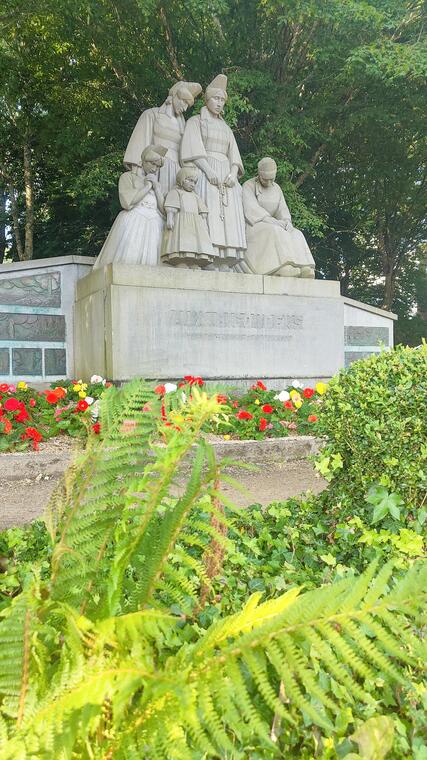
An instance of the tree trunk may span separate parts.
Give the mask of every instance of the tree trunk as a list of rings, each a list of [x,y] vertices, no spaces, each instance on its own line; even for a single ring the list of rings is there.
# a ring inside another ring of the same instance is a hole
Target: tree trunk
[[[28,143],[25,143],[23,148],[24,168],[25,207],[26,211],[25,222],[25,243],[23,255],[23,260],[30,260],[33,256],[34,217],[34,189],[31,156],[31,149]]]
[[[7,195],[4,190],[0,190],[0,264],[3,263],[6,250],[6,203]]]
[[[391,243],[389,230],[387,224],[380,221],[377,226],[378,230],[378,246],[382,256],[384,283],[384,291],[382,308],[391,312],[395,291],[396,278],[395,255]]]
[[[17,198],[15,188],[12,182],[9,182],[8,186],[9,198],[11,206],[12,223],[15,240],[17,256],[19,260],[24,260],[24,250],[22,242],[21,232],[19,222],[19,212]]]

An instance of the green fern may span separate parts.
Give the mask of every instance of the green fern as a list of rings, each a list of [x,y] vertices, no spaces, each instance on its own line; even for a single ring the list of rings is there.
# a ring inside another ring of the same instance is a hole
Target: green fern
[[[86,760],[128,760],[132,758],[190,760],[205,758],[248,758],[247,748],[256,737],[269,754],[279,751],[272,727],[280,723],[294,730],[311,723],[326,735],[334,735],[342,706],[373,705],[369,684],[377,679],[404,687],[411,669],[418,672],[426,658],[426,645],[419,632],[425,623],[427,564],[419,561],[396,581],[391,564],[379,569],[373,563],[363,575],[306,593],[294,588],[276,599],[262,602],[260,593],[252,596],[242,610],[202,630],[196,613],[203,586],[211,581],[204,559],[213,542],[225,551],[231,539],[223,531],[233,526],[217,504],[221,471],[208,444],[200,443],[193,460],[192,473],[181,497],[173,494],[181,463],[188,456],[208,416],[216,412],[217,402],[196,389],[186,409],[189,419],[181,432],[166,429],[166,445],[159,445],[155,416],[141,412],[146,387],[136,382],[106,397],[103,413],[104,437],[100,443],[93,443],[67,477],[65,488],[57,493],[51,523],[54,546],[51,581],[40,583],[36,576],[0,619],[0,760]],[[129,433],[120,432],[125,418],[136,421]],[[171,614],[173,602],[179,605],[180,614]]]

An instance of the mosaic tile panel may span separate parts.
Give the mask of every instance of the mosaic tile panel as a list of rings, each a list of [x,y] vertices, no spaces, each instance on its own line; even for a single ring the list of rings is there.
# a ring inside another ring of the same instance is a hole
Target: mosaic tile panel
[[[47,348],[45,351],[45,376],[61,376],[66,375],[66,349],[57,349]]]
[[[30,275],[23,277],[7,279],[0,279],[0,304],[5,305],[15,305],[58,308],[61,306],[61,272],[54,272]]]
[[[0,348],[0,375],[6,375],[10,374],[10,369],[9,348]]]
[[[0,313],[0,340],[15,340],[38,342],[42,341],[65,342],[65,317],[61,315],[29,314]]]
[[[13,375],[22,377],[34,375],[38,376],[42,375],[42,348],[13,348],[12,353],[12,363]]]
[[[345,346],[375,346],[381,343],[385,344],[387,347],[389,344],[389,327],[369,326],[349,326],[345,328],[344,336]]]

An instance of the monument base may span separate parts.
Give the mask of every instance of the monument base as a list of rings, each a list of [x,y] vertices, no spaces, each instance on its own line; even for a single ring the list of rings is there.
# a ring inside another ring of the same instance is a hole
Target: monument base
[[[316,380],[330,378],[345,364],[344,335],[352,337],[351,330],[356,329],[358,340],[363,339],[363,330],[368,330],[368,343],[374,344],[375,325],[380,322],[387,326],[387,337],[380,325],[380,337],[385,345],[392,345],[392,314],[340,297],[339,282],[218,272],[194,271],[164,267],[110,265],[93,271],[77,282],[75,312],[75,375],[86,379],[96,372],[115,381],[124,381],[136,376],[151,379],[174,380],[189,374],[198,374],[208,381],[246,385],[257,379],[268,380],[271,387],[280,387],[295,378],[308,384]],[[362,349],[352,343],[352,354]],[[366,311],[370,312],[367,324],[362,315]],[[380,350],[377,344],[372,350]]]

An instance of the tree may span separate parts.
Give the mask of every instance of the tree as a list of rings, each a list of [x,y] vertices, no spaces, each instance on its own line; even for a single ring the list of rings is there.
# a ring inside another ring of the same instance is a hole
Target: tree
[[[414,302],[413,284],[403,275],[409,259],[413,262],[425,237],[425,209],[426,202],[424,125],[426,64],[424,4],[418,0],[352,0],[343,4],[340,0],[293,0],[289,2],[245,0],[167,0],[124,0],[119,4],[112,0],[34,0],[29,11],[21,0],[13,0],[7,17],[1,17],[0,74],[5,95],[0,102],[0,133],[10,221],[14,231],[14,253],[23,257],[28,230],[27,254],[31,249],[31,231],[34,227],[34,257],[70,252],[97,254],[118,209],[116,188],[124,147],[141,110],[163,101],[170,84],[181,76],[205,84],[222,69],[229,75],[229,94],[226,117],[235,130],[248,175],[252,174],[261,155],[273,155],[279,166],[278,176],[297,224],[308,234],[322,276],[339,276],[344,292],[389,308],[400,308],[403,284],[413,289],[406,300]]]

